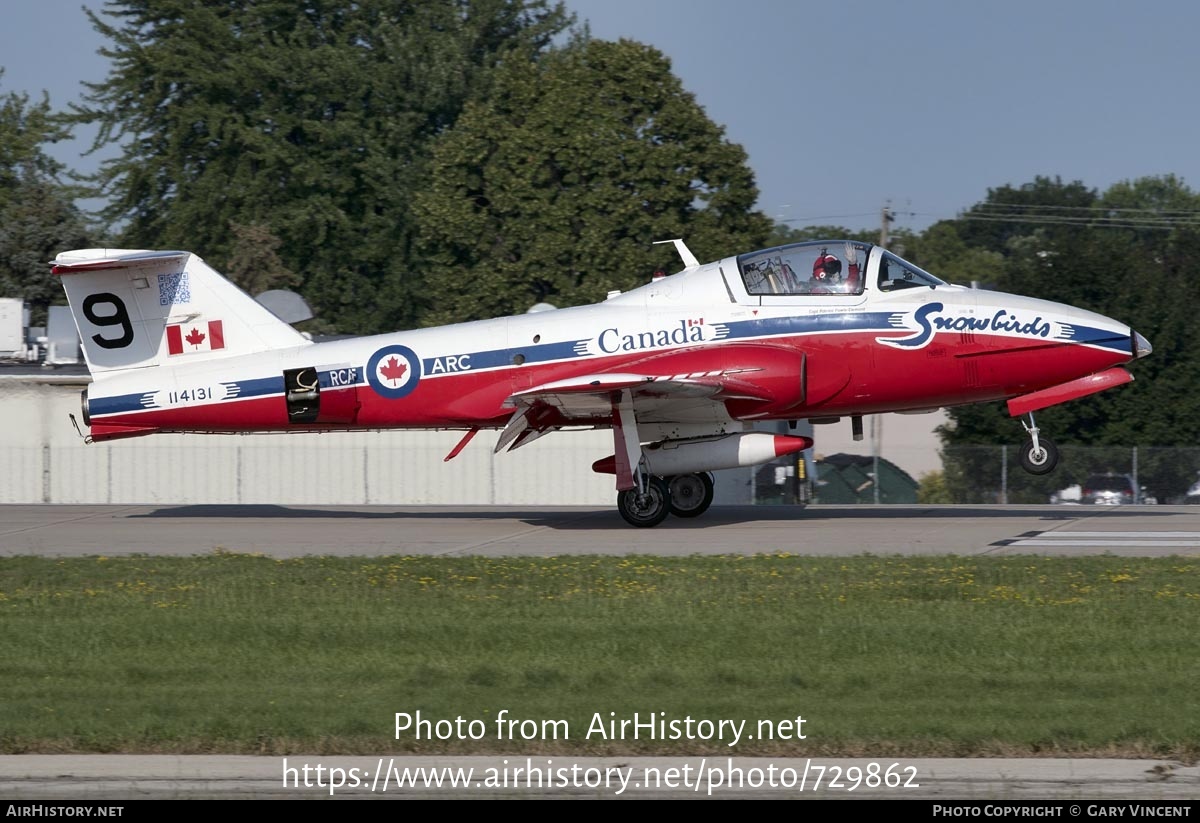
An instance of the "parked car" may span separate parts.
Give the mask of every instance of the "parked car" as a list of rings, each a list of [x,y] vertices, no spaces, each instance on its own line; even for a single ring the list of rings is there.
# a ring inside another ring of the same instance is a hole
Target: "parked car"
[[[1184,502],[1188,504],[1196,504],[1200,503],[1200,479],[1198,479],[1187,491]]]
[[[1082,491],[1080,484],[1074,484],[1052,493],[1049,499],[1050,504],[1077,504],[1081,503]]]
[[[1138,502],[1137,497],[1132,479],[1127,475],[1111,473],[1090,475],[1082,485],[1080,502],[1084,504],[1113,505],[1130,504]]]

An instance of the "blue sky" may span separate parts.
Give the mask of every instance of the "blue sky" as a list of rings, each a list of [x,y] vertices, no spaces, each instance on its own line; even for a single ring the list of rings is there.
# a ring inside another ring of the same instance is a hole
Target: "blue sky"
[[[746,150],[760,189],[759,207],[777,220],[877,228],[881,207],[890,203],[901,226],[919,230],[983,200],[989,188],[1031,181],[1037,175],[1057,176],[1102,190],[1119,181],[1172,173],[1194,188],[1200,185],[1200,112],[1194,88],[1200,79],[1199,4],[1177,0],[904,0],[823,0],[567,0],[567,7],[589,21],[593,36],[609,39],[627,37],[655,46],[671,58],[675,73],[727,136]],[[81,81],[103,79],[108,63],[95,52],[103,44],[79,9],[102,6],[97,0],[0,0],[5,22],[0,29],[0,92],[47,90],[56,108],[78,98]],[[79,158],[79,144],[55,151],[67,164],[86,169],[95,162]]]

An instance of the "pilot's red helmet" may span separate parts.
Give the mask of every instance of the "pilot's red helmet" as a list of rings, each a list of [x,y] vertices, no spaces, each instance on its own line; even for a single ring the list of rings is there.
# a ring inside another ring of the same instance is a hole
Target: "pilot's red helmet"
[[[841,262],[834,256],[829,254],[825,254],[817,257],[813,265],[813,278],[818,279],[826,279],[840,274],[841,270]]]

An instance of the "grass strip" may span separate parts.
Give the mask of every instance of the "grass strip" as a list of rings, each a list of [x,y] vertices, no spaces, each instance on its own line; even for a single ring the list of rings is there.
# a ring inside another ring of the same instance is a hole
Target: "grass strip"
[[[876,556],[819,558],[780,554],[674,557],[311,557],[281,560],[221,552],[199,557],[1,558],[0,566],[0,752],[285,753],[289,754],[483,753],[854,756],[1165,756],[1193,762],[1200,751],[1200,562],[1193,558]],[[426,727],[394,732],[397,712],[429,722]],[[719,721],[746,722],[733,746],[731,725],[717,733]]]

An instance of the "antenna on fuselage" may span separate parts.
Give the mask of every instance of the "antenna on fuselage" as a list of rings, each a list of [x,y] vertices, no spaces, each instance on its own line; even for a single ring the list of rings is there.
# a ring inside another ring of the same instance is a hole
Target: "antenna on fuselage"
[[[673,243],[684,264],[687,269],[698,267],[700,263],[694,255],[688,248],[682,239],[677,238],[672,240],[660,241],[654,241],[654,244],[658,244]]]

